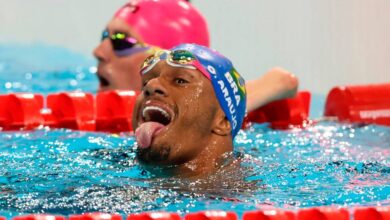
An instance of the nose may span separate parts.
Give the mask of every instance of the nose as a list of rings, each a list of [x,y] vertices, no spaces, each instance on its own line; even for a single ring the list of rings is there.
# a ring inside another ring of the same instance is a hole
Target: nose
[[[93,54],[98,61],[101,62],[108,61],[110,56],[110,53],[112,53],[112,47],[109,40],[108,39],[104,39],[106,40],[101,41],[99,45],[94,49]]]
[[[162,85],[161,81],[162,80],[157,77],[149,80],[144,87],[143,91],[145,96],[147,97],[150,96],[163,96],[163,97],[168,95],[166,88]]]

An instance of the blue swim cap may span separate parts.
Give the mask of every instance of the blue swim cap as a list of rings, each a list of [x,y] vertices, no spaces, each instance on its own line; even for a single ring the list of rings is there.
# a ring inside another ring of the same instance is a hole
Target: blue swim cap
[[[232,127],[232,137],[234,138],[240,129],[242,125],[246,110],[246,96],[245,81],[235,69],[230,60],[216,51],[204,46],[202,46],[195,44],[181,44],[181,45],[174,47],[170,50],[173,55],[177,51],[187,51],[191,53],[201,65],[193,65],[208,78],[211,80],[217,99]]]

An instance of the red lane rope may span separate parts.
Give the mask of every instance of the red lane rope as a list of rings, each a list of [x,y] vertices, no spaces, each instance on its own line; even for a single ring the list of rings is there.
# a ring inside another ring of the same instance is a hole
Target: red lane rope
[[[132,112],[138,93],[133,91],[107,91],[99,93],[94,97],[91,93],[73,92],[66,92],[50,94],[45,98],[39,94],[20,93],[0,95],[0,127],[4,130],[32,129],[41,126],[47,126],[55,128],[66,128],[78,130],[114,132],[128,132],[133,130],[131,124]],[[340,121],[373,123],[390,126],[390,83],[385,84],[335,87],[328,94],[324,112],[325,116],[336,118]],[[249,113],[245,119],[243,128],[252,122],[261,123],[268,122],[273,129],[286,129],[292,127],[304,127],[312,123],[309,119],[309,111],[311,95],[309,91],[299,91],[295,98],[286,99],[270,103]]]
[[[105,91],[97,94],[95,98],[91,93],[73,92],[65,92],[53,94],[49,94],[46,98],[39,94],[17,93],[4,95],[0,95],[0,127],[4,130],[17,130],[22,129],[26,130],[36,128],[40,126],[47,126],[55,128],[66,128],[78,130],[92,131],[119,132],[128,132],[133,130],[131,123],[133,109],[138,93],[133,91]],[[284,129],[289,128],[289,126],[302,126],[308,122],[308,118],[310,99],[310,92],[304,91],[299,93],[295,98],[287,99],[271,103],[250,113],[246,119],[246,126],[250,122],[256,122],[258,123],[269,122],[273,128]]]
[[[317,207],[311,208],[300,209],[296,211],[292,211],[277,209],[262,210],[248,211],[243,213],[242,220],[353,220],[390,220],[390,207],[373,207],[355,208],[350,210],[345,208],[325,207]],[[176,213],[168,212],[150,212],[131,214],[124,219],[120,214],[94,213],[89,213],[77,215],[71,215],[67,217],[55,215],[40,214],[36,215],[27,215],[14,217],[13,220],[94,220],[238,220],[239,218],[235,212],[231,211],[201,211],[199,212],[189,213],[182,216]],[[1,220],[5,220],[5,218],[0,217]]]

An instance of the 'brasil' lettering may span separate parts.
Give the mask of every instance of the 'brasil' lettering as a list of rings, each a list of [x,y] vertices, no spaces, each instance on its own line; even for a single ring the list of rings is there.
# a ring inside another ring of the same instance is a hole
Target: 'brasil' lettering
[[[238,94],[236,93],[238,93],[238,89],[237,85],[234,81],[230,73],[231,72],[226,72],[225,74],[225,78],[227,79],[230,84],[231,89],[232,88],[234,95],[234,96],[236,100],[236,106],[238,106],[241,100],[241,96]]]
[[[233,129],[235,129],[237,125],[237,121],[235,113],[236,111],[232,102],[232,100],[230,96],[229,97],[229,92],[223,81],[224,80],[218,80],[218,83],[222,92],[224,96],[224,98],[227,104],[231,117],[232,125]]]

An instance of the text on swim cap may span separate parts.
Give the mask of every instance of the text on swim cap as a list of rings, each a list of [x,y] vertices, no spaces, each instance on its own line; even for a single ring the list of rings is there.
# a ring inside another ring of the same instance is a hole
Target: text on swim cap
[[[227,79],[230,84],[230,85],[233,90],[234,96],[236,100],[236,106],[238,106],[240,102],[241,98],[242,97],[238,94],[238,89],[237,85],[234,81],[230,73],[231,72],[226,72],[225,74],[225,78]]]
[[[207,68],[210,73],[215,74],[216,74],[216,71],[214,67],[210,65],[208,65]]]
[[[231,116],[231,121],[233,129],[233,130],[235,129],[237,125],[237,121],[235,113],[236,112],[234,107],[233,102],[230,96],[229,97],[229,92],[223,81],[224,80],[218,80],[218,84],[220,85],[220,88],[224,96],[224,98],[227,104],[229,111],[229,112]]]

